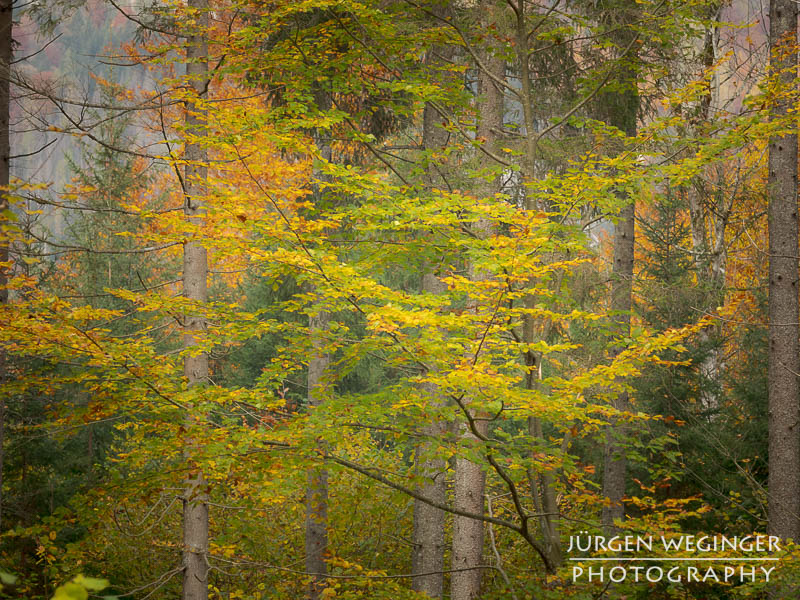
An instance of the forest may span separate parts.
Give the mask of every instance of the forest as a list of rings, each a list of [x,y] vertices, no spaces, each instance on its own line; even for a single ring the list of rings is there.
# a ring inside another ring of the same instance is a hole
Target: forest
[[[798,2],[794,0],[0,0],[0,598],[43,600],[425,600],[699,600],[800,598],[800,250],[798,230]]]

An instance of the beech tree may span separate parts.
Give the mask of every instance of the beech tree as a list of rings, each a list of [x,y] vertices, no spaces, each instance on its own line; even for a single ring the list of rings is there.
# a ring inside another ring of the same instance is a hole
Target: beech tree
[[[203,103],[207,98],[209,84],[207,33],[209,25],[209,7],[206,0],[192,0],[188,5],[192,28],[187,35],[186,52],[186,76],[189,93],[186,102],[186,141],[184,151],[186,163],[183,180],[184,194],[184,213],[189,224],[198,230],[203,224],[207,191],[206,183],[208,154],[204,141],[207,129],[207,109]],[[200,444],[202,416],[197,411],[197,407],[190,407],[195,410],[186,415],[187,438],[185,452],[190,469],[183,500],[183,600],[205,600],[208,596],[209,510],[207,484],[201,465],[193,464],[196,445]],[[202,240],[190,238],[183,243],[183,294],[186,299],[200,304],[208,301],[207,283],[208,271],[207,252]],[[206,328],[204,317],[189,313],[184,315],[184,375],[190,388],[207,385],[209,377],[208,354],[204,351],[195,351],[196,339]]]
[[[677,187],[794,126],[791,111],[773,112],[768,103],[779,86],[766,83],[749,111],[717,121],[705,137],[677,126],[674,107],[702,105],[707,82],[666,79],[670,44],[693,45],[707,21],[709,7],[677,2],[601,3],[484,2],[468,5],[326,2],[192,2],[186,7],[114,8],[148,30],[124,50],[128,61],[148,65],[152,89],[114,91],[108,109],[136,120],[143,142],[122,148],[99,135],[100,125],[74,98],[29,84],[27,91],[72,118],[68,133],[147,162],[155,174],[118,207],[142,226],[108,231],[163,257],[164,285],[103,289],[120,303],[100,306],[62,294],[66,258],[31,260],[30,271],[8,277],[17,294],[0,308],[0,340],[20,364],[3,382],[6,395],[48,398],[42,426],[31,432],[58,441],[85,427],[114,423],[112,458],[71,505],[52,509],[4,534],[3,560],[25,556],[21,592],[35,598],[100,585],[75,574],[108,576],[115,594],[244,598],[392,598],[451,597],[455,600],[607,594],[601,583],[572,580],[566,537],[612,531],[623,515],[631,532],[702,533],[722,523],[749,536],[758,519],[727,522],[703,505],[712,491],[677,480],[676,415],[647,414],[655,403],[640,378],[693,369],[683,347],[708,329],[711,319],[680,319],[663,328],[640,318],[631,298],[634,257],[647,274],[652,226],[636,247],[633,220],[665,207],[665,180]],[[709,587],[682,582],[663,593],[707,598]],[[59,400],[72,393],[92,398],[85,408]],[[642,583],[623,582],[614,593],[634,596]],[[736,593],[760,593],[756,585],[737,587]],[[76,182],[74,195],[94,193]]]

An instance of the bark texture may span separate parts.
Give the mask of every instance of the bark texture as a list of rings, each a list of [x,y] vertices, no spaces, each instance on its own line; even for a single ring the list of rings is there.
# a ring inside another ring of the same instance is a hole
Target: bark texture
[[[451,587],[451,600],[474,600],[480,596],[482,576],[482,556],[484,541],[484,522],[455,514],[453,522],[453,537]],[[457,458],[455,462],[454,503],[455,509],[483,515],[486,474],[481,465],[462,458]],[[487,420],[479,419],[476,423],[480,433],[485,436]],[[462,435],[466,440],[477,440],[473,434],[465,431]]]
[[[798,275],[797,132],[770,139],[768,164],[769,216],[769,363],[768,371],[769,421],[769,448],[768,509],[769,533],[785,539],[800,540],[800,433],[798,425],[800,418],[798,376],[800,372],[800,349],[798,345]],[[770,42],[773,70],[781,72],[780,78],[786,87],[796,85],[797,4],[792,0],[772,0],[770,4]],[[790,106],[781,101],[773,110],[774,119],[784,119]]]
[[[312,600],[318,599],[326,584],[327,566],[325,555],[328,544],[327,518],[328,510],[328,474],[326,468],[320,467],[309,471],[306,496],[305,551],[305,564],[306,572],[313,576],[307,591],[307,597]],[[313,335],[317,334],[314,340],[315,354],[309,362],[307,384],[308,401],[310,410],[320,405],[323,401],[322,378],[329,364],[329,355],[321,349],[321,342],[318,335],[326,329],[328,324],[328,316],[325,312],[310,318],[310,328]]]
[[[442,598],[444,589],[445,512],[415,499],[413,508],[412,557],[412,589],[434,598]],[[424,483],[417,489],[423,496],[440,504],[446,504],[446,464],[444,459],[426,456],[430,449],[430,442],[422,442],[415,450],[415,464],[418,476],[423,477]],[[439,439],[444,436],[448,428],[448,423],[436,421],[423,428],[422,435],[428,439]],[[424,276],[423,283],[424,292],[439,293],[442,284],[435,275],[429,273]],[[434,407],[440,406],[441,400],[435,386],[426,386],[424,391]]]
[[[453,521],[453,539],[451,569],[451,600],[471,600],[479,597],[483,572],[484,522],[455,514]],[[486,51],[482,57],[483,68],[478,73],[478,119],[477,136],[489,150],[494,151],[499,133],[502,129],[504,110],[503,92],[493,80],[492,76],[501,80],[505,78],[505,62]],[[456,509],[483,515],[486,475],[483,466],[458,457],[455,462],[454,505]],[[490,197],[501,191],[502,180],[498,177],[477,191],[479,196]],[[481,411],[470,409],[479,433],[485,436],[488,422]],[[475,225],[475,234],[482,239],[492,235],[488,221],[482,220]],[[491,8],[483,3],[482,25],[486,28],[491,24]],[[470,278],[476,281],[484,280],[487,275],[475,271],[473,266],[469,265]],[[465,427],[462,436],[466,442],[477,441],[475,435]],[[487,167],[493,166],[490,158],[481,155],[480,161]],[[469,309],[479,312],[481,307],[473,301]]]
[[[525,130],[525,160],[523,166],[523,178],[526,183],[537,180],[537,160],[539,153],[537,142],[537,125],[534,113],[537,95],[531,75],[529,62],[531,54],[530,42],[526,22],[526,3],[522,0],[516,4],[515,43],[517,65],[520,75],[520,86],[519,95],[522,101]],[[553,473],[547,471],[537,472],[532,467],[528,473],[535,510],[541,515],[539,521],[544,551],[547,556],[546,568],[550,572],[561,564],[561,545],[558,527],[558,508],[553,483]],[[529,314],[525,314],[523,321],[522,339],[527,344],[548,339],[551,326],[550,321],[542,323]],[[525,384],[527,389],[536,389],[541,372],[541,355],[527,351],[525,358],[528,371]],[[537,417],[530,417],[528,425],[532,440],[544,440],[541,422]],[[540,205],[532,195],[525,195],[525,211],[546,210],[550,207]],[[532,308],[538,300],[530,294],[523,299],[527,307]]]
[[[183,501],[183,600],[206,600],[208,596],[209,511],[206,481],[201,470],[197,468],[188,479]],[[195,97],[201,102],[206,98],[208,83],[208,53],[206,37],[208,26],[208,6],[206,0],[189,0],[189,8],[196,11],[195,26],[187,41],[187,79]],[[184,207],[185,218],[193,225],[199,225],[203,222],[208,158],[206,147],[196,142],[187,142],[184,153],[187,162],[184,173],[185,196]],[[198,240],[190,239],[184,244],[183,293],[186,298],[199,302],[207,302],[207,251]],[[205,384],[209,375],[208,353],[202,352],[186,356],[184,360],[184,373],[190,387]],[[191,139],[202,138],[205,132],[205,108],[195,100],[188,100],[186,108],[186,129]],[[196,334],[205,330],[206,324],[202,316],[184,315],[184,347],[191,347],[197,343]],[[186,449],[187,459],[191,462],[196,442],[188,439]],[[188,422],[187,427],[192,428],[194,423]]]
[[[612,270],[612,296],[611,307],[612,311],[619,311],[615,320],[619,334],[625,334],[630,327],[631,296],[634,260],[634,229],[635,209],[632,201],[622,211],[615,229],[614,248],[614,260]],[[602,520],[604,530],[610,534],[616,531],[614,521],[624,519],[624,506],[622,502],[626,488],[627,463],[621,438],[625,435],[625,426],[618,422],[608,428],[604,450],[603,493],[608,503],[603,507]],[[614,403],[614,408],[624,411],[629,408],[628,394],[623,392],[618,395]],[[618,354],[623,348],[618,348],[611,354]]]
[[[528,473],[535,510],[539,515],[539,524],[542,537],[544,550],[551,564],[555,567],[561,566],[563,559],[559,528],[559,509],[555,490],[553,486],[553,473],[548,471],[536,473],[533,469],[529,469]],[[541,420],[531,416],[528,420],[528,428],[529,434],[533,440],[545,440]],[[528,389],[534,389],[539,384],[534,381],[535,364],[528,364],[529,368],[532,369],[527,385]],[[533,334],[526,335],[525,339],[535,339]]]
[[[412,550],[412,589],[434,598],[442,598],[444,593],[445,512],[415,499],[413,509]],[[442,458],[429,456],[431,441],[422,441],[415,450],[415,467],[417,474],[425,480],[419,490],[425,497],[442,504],[446,503],[446,461]],[[426,151],[435,151],[444,147],[448,140],[448,133],[438,125],[445,119],[432,104],[426,104],[423,113],[422,145]],[[439,295],[445,289],[436,273],[436,265],[429,264],[422,278],[422,292]],[[421,429],[422,440],[441,439],[450,425],[437,419]],[[434,156],[430,161],[426,176],[428,185],[432,186],[447,176]],[[424,389],[434,412],[438,412],[444,404],[436,387],[427,384]],[[429,64],[452,57],[453,49],[445,47],[435,47],[425,59]],[[440,16],[444,16],[443,6],[437,4],[433,8]]]
[[[445,512],[418,500],[414,500],[414,519],[411,558],[411,589],[434,598],[441,598],[444,593],[444,536]],[[432,444],[428,440],[418,444],[415,454],[417,474],[425,479],[419,490],[425,497],[440,503],[445,503],[447,499],[447,465],[443,458],[427,456]],[[447,133],[437,125],[441,122],[441,115],[429,104],[424,109],[422,131],[422,144],[426,150],[435,150],[447,144]],[[444,286],[435,273],[435,266],[430,265],[422,278],[422,291],[431,294],[441,294],[444,290]],[[423,439],[430,440],[440,439],[448,429],[448,424],[437,420],[422,428]],[[435,412],[442,407],[443,402],[435,386],[427,384],[424,389]],[[437,178],[438,170],[431,166],[428,171],[428,178],[431,185]]]
[[[624,338],[630,334],[635,238],[635,198],[620,197],[624,203],[615,228],[610,307],[614,314],[616,334]],[[627,477],[627,464],[623,439],[627,432],[625,425],[618,421],[608,427],[604,449],[603,493],[606,500],[602,513],[602,522],[605,533],[612,535],[617,531],[613,521],[623,519],[625,515],[623,501]],[[634,57],[622,55],[617,79],[624,89],[614,89],[600,95],[605,120],[630,136],[636,136],[639,102],[636,73],[630,64]],[[638,11],[633,6],[628,10],[608,17],[618,19],[622,29],[619,35],[627,48],[635,34],[628,26],[638,18]],[[618,395],[613,404],[616,410],[629,411],[629,395],[623,392]],[[617,355],[625,348],[617,347],[612,352],[612,357]]]
[[[328,472],[322,465],[309,471],[306,492],[305,538],[305,570],[311,577],[306,593],[307,600],[317,600],[327,585],[327,567],[326,554],[328,547]],[[328,327],[330,315],[324,311],[309,317],[309,330],[312,340],[314,352],[309,361],[307,379],[307,396],[309,411],[312,411],[324,401],[323,377],[330,363],[330,356],[323,350],[324,344],[323,337]],[[330,162],[332,158],[332,150],[329,140],[323,137],[319,131],[314,131],[313,135],[316,147],[322,160]],[[316,106],[321,110],[329,110],[331,105],[330,95],[319,90],[315,95]],[[313,196],[318,204],[321,200],[320,187],[316,185]],[[316,181],[322,180],[322,175],[318,171],[313,175]]]

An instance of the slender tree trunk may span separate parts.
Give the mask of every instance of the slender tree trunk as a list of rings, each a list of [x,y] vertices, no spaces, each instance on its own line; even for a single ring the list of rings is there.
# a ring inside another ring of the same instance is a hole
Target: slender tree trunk
[[[415,499],[413,507],[412,556],[412,590],[426,594],[432,598],[442,598],[444,589],[445,512]],[[446,503],[446,463],[444,459],[427,456],[432,444],[426,440],[418,445],[415,452],[415,465],[417,473],[425,482],[417,489],[424,497],[441,504]],[[429,440],[441,439],[447,432],[448,424],[439,420],[423,427],[422,435]],[[442,284],[433,273],[426,273],[423,278],[423,290],[429,293],[441,293]],[[425,385],[424,390],[434,410],[441,408],[441,399],[436,387],[431,385]]]
[[[206,483],[201,469],[195,468],[188,479],[183,501],[183,600],[206,600],[208,596],[209,509]],[[207,30],[209,25],[207,0],[189,0],[189,8],[196,11],[194,29],[187,42],[187,80],[194,96],[202,102],[207,97],[208,69]],[[203,223],[207,173],[207,149],[200,143],[189,141],[185,146],[186,165],[184,178],[185,192],[184,215],[188,222],[196,226]],[[207,302],[207,251],[197,240],[191,239],[184,244],[183,291],[185,298],[199,302]],[[209,366],[207,352],[188,354],[184,360],[184,373],[190,387],[206,384],[209,374]],[[186,128],[189,140],[205,136],[205,107],[191,98],[186,105]],[[196,334],[205,330],[206,324],[201,316],[185,315],[184,346],[188,348],[197,343]],[[191,464],[196,442],[189,438],[184,452]],[[196,425],[189,416],[186,429],[192,430]]]
[[[769,413],[769,438],[768,517],[770,534],[786,539],[800,540],[800,420],[798,376],[800,365],[798,341],[798,276],[797,133],[770,138],[768,166],[769,220],[769,356],[768,379]],[[770,4],[770,46],[773,51],[771,67],[775,71],[783,71],[779,77],[786,87],[796,85],[797,4],[792,0],[772,0]],[[785,119],[790,105],[782,100],[773,110],[774,119]]]
[[[442,598],[444,593],[445,512],[415,499],[413,507],[412,552],[412,589],[434,598]],[[424,480],[418,491],[427,498],[443,504],[447,501],[446,461],[442,458],[429,456],[430,449],[436,445],[429,440],[441,439],[451,426],[437,416],[433,421],[421,428],[422,440],[415,449],[415,468],[417,475]],[[422,147],[430,152],[442,149],[448,142],[448,133],[439,126],[444,118],[432,104],[427,103],[423,111]],[[443,294],[445,288],[436,273],[436,265],[429,264],[425,268],[422,279],[422,291],[431,294]],[[428,186],[433,187],[447,175],[442,165],[438,164],[439,158],[430,157],[426,177]],[[453,57],[453,48],[445,46],[436,46],[428,52],[425,59],[428,64],[433,65]],[[438,412],[445,404],[436,385],[424,385],[423,389],[434,412]],[[435,2],[430,8],[441,17],[446,17],[448,7]]]
[[[538,475],[531,468],[528,473],[536,512],[540,514],[539,523],[545,550],[551,563],[556,567],[560,566],[563,561],[563,556],[560,537],[559,524],[559,510],[555,491],[552,473],[546,471]],[[529,417],[528,422],[529,435],[535,440],[545,440],[540,418]],[[536,385],[531,376],[528,385],[528,389],[535,389]],[[536,365],[530,364],[529,368],[533,369]],[[533,339],[532,335],[525,339]]]
[[[696,182],[695,185],[684,188],[686,193],[690,219],[690,225],[694,263],[698,276],[704,272],[705,256],[707,252],[705,212],[702,200],[704,191],[700,182]]]
[[[712,235],[708,236],[712,242],[707,248],[710,253],[710,260],[707,265],[708,296],[706,302],[707,310],[713,311],[724,303],[727,261],[727,247],[725,241],[728,223],[732,209],[733,199],[727,200],[724,193],[718,192],[716,205],[711,212],[712,222]],[[700,390],[700,400],[702,407],[712,419],[719,406],[719,391],[724,365],[723,354],[719,342],[722,331],[719,323],[711,323],[699,335],[701,343],[711,346],[700,365],[699,370],[704,380]],[[722,190],[724,183],[724,173],[718,173],[718,185]]]
[[[94,445],[93,424],[89,423],[87,426],[87,474],[86,476],[88,485],[92,486],[94,478]]]
[[[627,198],[625,207],[621,210],[615,230],[612,272],[611,306],[618,335],[625,337],[630,331],[635,239],[635,199]],[[602,525],[608,535],[617,531],[613,521],[623,519],[625,515],[623,501],[627,477],[627,464],[623,442],[626,431],[624,424],[617,421],[607,428],[604,452],[603,494],[607,501],[602,510]],[[634,72],[624,67],[620,80],[627,88],[623,90],[616,90],[607,95],[606,109],[610,111],[608,121],[630,137],[636,134],[639,100]],[[629,410],[628,393],[619,393],[613,407],[621,411]],[[612,350],[612,357],[623,351],[622,346]],[[614,101],[607,100],[614,93]]]
[[[615,231],[614,246],[614,261],[612,271],[612,292],[611,311],[620,311],[615,319],[619,334],[623,335],[629,330],[634,256],[634,224],[635,212],[634,203],[630,202],[621,212]],[[625,435],[626,430],[623,424],[616,422],[607,430],[604,454],[603,494],[609,503],[603,507],[602,516],[603,527],[607,534],[615,532],[614,521],[624,519],[624,507],[622,501],[625,491],[627,471],[627,463],[621,438]],[[628,394],[624,392],[619,394],[614,403],[614,408],[623,411],[628,409],[629,401]],[[617,348],[611,355],[617,355],[623,348]]]
[[[708,211],[705,204],[711,200],[708,189],[701,174],[688,190],[690,221],[695,267],[699,278],[707,279],[710,287],[706,305],[709,310],[714,310],[724,301],[725,269],[727,258],[727,248],[725,244],[725,237],[731,206],[725,199],[725,194],[717,192],[718,199],[715,205]],[[722,370],[722,355],[716,344],[712,344],[699,366],[699,372],[707,384],[700,386],[700,405],[711,414],[719,405],[718,391]],[[719,34],[720,2],[708,6],[710,24],[706,30],[702,56],[703,70],[712,70],[716,62]],[[700,126],[696,128],[695,135],[702,137],[707,124],[712,120],[719,100],[719,76],[714,72],[700,101],[698,119]],[[707,345],[720,335],[719,324],[711,324],[699,334],[700,343]],[[719,188],[723,189],[725,177],[719,172],[718,180]]]
[[[413,511],[412,552],[412,589],[434,598],[443,598],[444,587],[445,512],[415,499]],[[446,503],[446,461],[442,458],[426,456],[433,444],[424,440],[415,448],[416,472],[426,482],[418,489],[425,497],[440,503]],[[443,148],[447,141],[446,133],[438,125],[442,118],[434,107],[429,104],[424,107],[423,122],[423,146],[427,151]],[[422,291],[431,294],[442,294],[445,287],[435,273],[432,265],[422,278]],[[421,428],[422,438],[430,440],[441,439],[449,428],[447,423],[437,420]],[[437,411],[444,405],[436,386],[426,385],[424,389],[433,410]],[[437,169],[430,167],[427,174],[431,186],[436,179]]]
[[[5,196],[10,180],[10,68],[12,57],[12,0],[0,0],[0,217],[10,207]],[[8,277],[7,268],[3,265],[9,261],[9,249],[7,240],[0,240],[0,305],[8,303],[8,293],[7,289]],[[5,424],[5,398],[0,394],[0,531],[2,526],[3,492],[3,475]],[[4,383],[6,376],[6,358],[4,349],[0,348],[0,386]]]
[[[636,34],[631,26],[641,15],[635,4],[623,1],[609,0],[600,4],[602,19],[611,26],[620,28],[616,36],[620,43],[620,48],[628,48],[629,55],[622,54],[618,56],[616,81],[621,85],[622,89],[603,90],[599,95],[599,111],[606,122],[614,126],[629,136],[636,135],[639,104],[637,74],[629,62],[635,59],[635,52],[630,49]],[[623,198],[625,205],[618,217],[614,237],[610,308],[614,315],[616,334],[626,338],[630,332],[630,312],[632,305],[632,286],[634,267],[635,227],[635,198]],[[614,420],[607,429],[604,450],[603,492],[606,501],[602,511],[602,526],[607,535],[614,535],[617,530],[613,521],[623,519],[625,515],[623,501],[627,477],[627,465],[624,443],[627,429],[622,421]],[[614,408],[621,411],[629,410],[628,393],[620,393],[613,402]],[[625,349],[621,345],[612,350],[611,354],[614,358]]]
[[[327,566],[325,554],[328,546],[328,472],[323,466],[309,470],[306,495],[305,550],[305,562],[306,572],[312,577],[307,590],[308,600],[317,600],[326,584]],[[314,355],[309,362],[307,384],[309,411],[320,405],[323,401],[322,378],[329,364],[329,355],[321,349],[322,342],[318,336],[328,328],[328,315],[324,312],[310,318],[310,332],[313,337]]]
[[[709,236],[707,230],[706,208],[704,199],[707,194],[707,190],[701,175],[694,179],[693,185],[685,187],[690,217],[690,227],[695,266],[699,278],[706,268]],[[714,89],[710,81],[700,100],[699,113],[696,119],[701,123],[700,127],[694,127],[692,133],[697,136],[701,135],[702,125],[708,121],[713,103]],[[703,68],[707,70],[713,67],[716,41],[716,26],[711,26],[705,31],[702,59]]]
[[[453,532],[451,588],[451,600],[472,600],[479,597],[483,573],[481,568],[483,564],[484,526],[483,521],[455,515],[453,519]],[[501,80],[505,78],[505,61],[493,56],[490,51],[485,51],[481,61],[488,72],[480,70],[478,76],[478,118],[477,137],[491,150],[495,152],[499,133],[502,129],[504,112],[503,92],[492,79],[492,75]],[[456,509],[483,515],[486,475],[483,466],[458,457],[455,462],[454,489],[454,505]],[[477,191],[479,197],[490,197],[501,191],[502,179],[498,177]],[[475,227],[475,234],[482,239],[491,235],[491,227],[487,220],[480,220]],[[486,435],[488,422],[480,411],[473,411],[472,417],[476,419],[476,427],[482,435]],[[486,30],[492,24],[490,3],[482,3],[482,25]],[[473,266],[469,264],[470,278],[476,281],[484,280],[486,275],[476,271]],[[461,437],[467,441],[474,441],[476,437],[465,429]],[[482,155],[481,160],[487,167],[493,166],[491,160]],[[476,301],[471,301],[471,309],[478,312],[480,308]]]
[[[323,466],[309,470],[306,494],[305,546],[305,563],[306,571],[311,577],[306,593],[307,600],[317,600],[326,586],[327,578],[327,569],[326,554],[328,547],[328,472]],[[321,405],[324,399],[323,376],[330,363],[330,357],[323,349],[323,336],[328,327],[329,315],[323,311],[309,318],[309,330],[315,352],[309,361],[307,379],[307,390],[308,406],[310,411]],[[316,146],[323,160],[330,161],[332,156],[330,143],[315,132],[315,140]],[[317,105],[324,110],[330,109],[330,97],[324,93],[317,93]],[[318,185],[314,194],[316,201],[321,200]],[[315,172],[315,178],[319,180],[320,174]]]
[[[533,82],[530,77],[529,58],[531,53],[526,22],[525,1],[519,0],[516,5],[515,46],[520,77],[520,98],[523,108],[523,117],[525,128],[525,162],[523,166],[523,178],[526,183],[536,180],[536,163],[538,154],[536,133],[537,129],[533,110],[536,100]],[[561,563],[561,545],[558,524],[558,510],[555,493],[553,489],[553,474],[548,472],[537,474],[533,468],[528,473],[535,510],[542,515],[539,520],[545,550],[551,565],[557,568]],[[548,337],[548,326],[541,327],[542,331],[538,331],[536,319],[530,315],[524,315],[522,337],[524,343],[531,344]],[[527,389],[535,389],[538,384],[537,374],[541,373],[541,356],[528,352],[525,357],[528,374],[525,385]],[[541,423],[537,417],[530,417],[528,424],[532,440],[544,440]],[[531,195],[526,195],[524,207],[526,211],[542,210],[548,208],[539,205]],[[533,296],[526,296],[525,302],[530,309],[536,301]]]

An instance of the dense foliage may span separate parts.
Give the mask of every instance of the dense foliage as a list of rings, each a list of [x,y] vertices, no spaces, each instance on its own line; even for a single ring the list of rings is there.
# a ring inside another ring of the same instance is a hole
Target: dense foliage
[[[71,183],[53,187],[21,171],[10,181],[2,230],[10,299],[0,307],[3,428],[0,551],[0,597],[68,599],[100,596],[196,599],[180,589],[188,554],[201,554],[211,598],[426,598],[430,577],[451,585],[447,598],[757,598],[800,576],[792,544],[783,539],[771,578],[593,581],[574,576],[585,555],[571,546],[577,536],[764,535],[767,526],[766,141],[797,130],[797,114],[772,111],[798,96],[758,46],[758,26],[739,14],[745,4],[715,0],[397,2],[217,0],[122,6],[60,4],[52,0],[21,9],[45,40],[59,29],[56,13],[110,24],[129,37],[102,50],[115,68],[145,73],[136,89],[96,75],[86,93],[20,66],[10,74],[20,121],[75,140],[79,153],[65,157]],[[207,549],[185,541],[187,506],[209,509]],[[422,514],[439,514],[439,564],[419,557],[430,537]],[[197,256],[202,256],[208,301],[185,291]],[[712,554],[723,570],[743,555],[721,550]],[[322,538],[321,566],[310,567],[311,547]],[[208,361],[208,371],[191,371],[198,357]],[[632,273],[619,266],[627,247]],[[613,556],[595,547],[591,559]],[[684,560],[710,555],[686,550]]]

